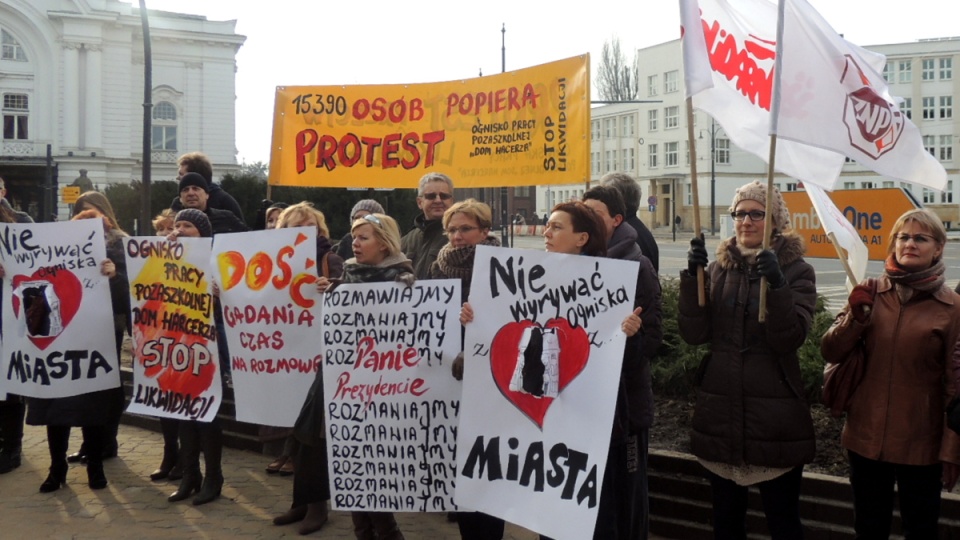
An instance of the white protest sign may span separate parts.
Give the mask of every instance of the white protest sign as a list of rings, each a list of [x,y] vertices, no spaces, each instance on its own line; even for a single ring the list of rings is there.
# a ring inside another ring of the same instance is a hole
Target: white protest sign
[[[462,508],[488,513],[557,539],[592,538],[609,445],[625,341],[620,325],[632,311],[639,263],[633,262],[523,250],[477,246],[470,297],[476,319],[467,325],[464,345],[465,365],[460,427],[458,438],[456,503]]]
[[[211,238],[182,238],[171,242],[161,237],[130,237],[125,240],[125,253],[130,286],[133,352],[133,394],[127,410],[132,413],[186,420],[213,421],[222,402],[222,393],[216,328],[213,319],[214,301],[210,268]]]
[[[316,227],[303,227],[218,235],[214,239],[214,256],[230,356],[237,419],[244,422],[285,427],[293,426],[322,361],[319,340],[319,294],[316,290],[317,270]]]
[[[0,357],[0,370],[4,391],[29,397],[46,398],[65,397],[118,387],[120,382],[109,281],[100,271],[100,265],[106,258],[103,222],[97,218],[69,222],[28,224],[0,224],[0,257],[5,273],[3,284],[3,353]]]
[[[337,510],[443,512],[454,510],[454,457],[461,384],[451,376],[451,365],[461,348],[459,316],[460,280],[417,281],[411,288],[399,283],[343,284],[324,294],[322,317],[324,361],[323,376],[332,506]]]

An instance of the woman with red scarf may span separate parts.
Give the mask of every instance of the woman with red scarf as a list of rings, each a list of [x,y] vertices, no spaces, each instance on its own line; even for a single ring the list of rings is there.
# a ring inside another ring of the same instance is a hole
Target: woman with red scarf
[[[944,284],[944,264],[942,257],[947,235],[940,219],[928,209],[914,209],[902,215],[893,226],[884,271],[876,280],[868,280],[854,288],[846,305],[823,338],[821,346],[825,361],[841,363],[860,342],[864,348],[864,376],[852,395],[841,440],[849,455],[855,514],[855,530],[858,538],[889,538],[896,485],[899,492],[902,533],[906,538],[937,538],[941,489],[952,489],[960,472],[960,436],[944,428],[944,406],[955,392],[957,377],[954,360],[960,328],[960,297]]]

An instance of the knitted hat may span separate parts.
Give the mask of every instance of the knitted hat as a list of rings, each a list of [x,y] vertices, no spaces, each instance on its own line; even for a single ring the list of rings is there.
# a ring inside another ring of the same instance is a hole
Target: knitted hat
[[[189,172],[181,177],[179,183],[179,192],[182,192],[187,186],[196,186],[202,188],[205,192],[209,192],[209,186],[204,177],[197,173]]]
[[[754,200],[765,206],[766,202],[767,187],[766,183],[757,180],[744,185],[737,189],[735,196],[729,209],[732,213],[741,201],[746,200]],[[790,215],[779,190],[774,186],[774,198],[772,206],[772,220],[775,230],[782,232],[791,228]]]
[[[173,222],[184,221],[189,222],[195,226],[200,233],[202,237],[212,237],[212,226],[210,221],[206,214],[199,210],[187,208],[178,212]]]
[[[348,216],[352,224],[353,217],[357,212],[362,210],[371,213],[377,213],[384,214],[386,213],[383,207],[377,201],[370,199],[363,199],[356,203],[351,210]]]

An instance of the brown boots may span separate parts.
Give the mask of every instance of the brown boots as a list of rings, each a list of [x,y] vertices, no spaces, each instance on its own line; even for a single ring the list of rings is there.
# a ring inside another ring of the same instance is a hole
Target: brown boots
[[[300,535],[308,535],[321,529],[328,520],[327,502],[323,501],[292,508],[285,513],[272,519],[275,525],[285,525],[297,522],[302,522],[298,530]]]

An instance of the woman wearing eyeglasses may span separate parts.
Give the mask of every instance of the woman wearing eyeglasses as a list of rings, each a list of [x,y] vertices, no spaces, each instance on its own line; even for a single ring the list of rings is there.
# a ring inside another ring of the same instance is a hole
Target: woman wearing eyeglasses
[[[476,245],[500,246],[499,240],[490,233],[492,225],[492,212],[489,206],[473,199],[467,199],[452,206],[443,214],[442,225],[449,241],[439,252],[436,260],[431,267],[429,276],[433,279],[461,279],[461,304],[468,300],[476,249]],[[465,540],[499,540],[503,537],[504,527],[504,520],[479,512],[458,512],[457,517],[461,538]],[[463,379],[463,355],[461,351],[452,365],[453,375],[458,381]]]
[[[353,237],[352,245],[354,257],[345,261],[341,283],[361,283],[398,281],[410,286],[416,280],[411,262],[401,251],[399,228],[394,219],[381,213],[372,213],[354,221],[351,230]],[[356,537],[360,540],[404,540],[392,512],[351,512]],[[317,280],[317,289],[322,292],[329,290],[334,281],[322,276]]]
[[[773,190],[771,249],[762,250],[767,185],[756,181],[738,188],[730,209],[735,223],[735,236],[721,242],[716,251],[716,260],[709,264],[703,238],[693,238],[688,256],[688,269],[681,272],[678,325],[682,339],[691,344],[709,344],[710,351],[698,370],[700,380],[692,424],[691,451],[705,468],[712,487],[714,536],[719,539],[746,538],[747,486],[758,486],[772,539],[802,539],[803,531],[799,513],[799,497],[803,465],[813,460],[815,449],[814,432],[796,351],[805,341],[816,305],[815,273],[802,257],[805,248],[800,237],[791,230],[789,213],[778,190]],[[706,306],[699,307],[696,275],[698,267],[704,267],[707,286]],[[761,280],[765,276],[768,288],[765,323],[758,322]]]
[[[845,306],[823,338],[821,349],[826,362],[841,363],[859,342],[864,348],[864,376],[851,398],[841,440],[849,455],[855,514],[855,530],[858,538],[889,538],[896,483],[904,538],[937,538],[941,489],[952,490],[960,471],[960,436],[944,427],[944,405],[956,391],[958,354],[956,347],[960,330],[960,297],[944,284],[943,252],[947,234],[940,219],[928,209],[914,209],[905,213],[893,224],[883,274],[854,288]]]

